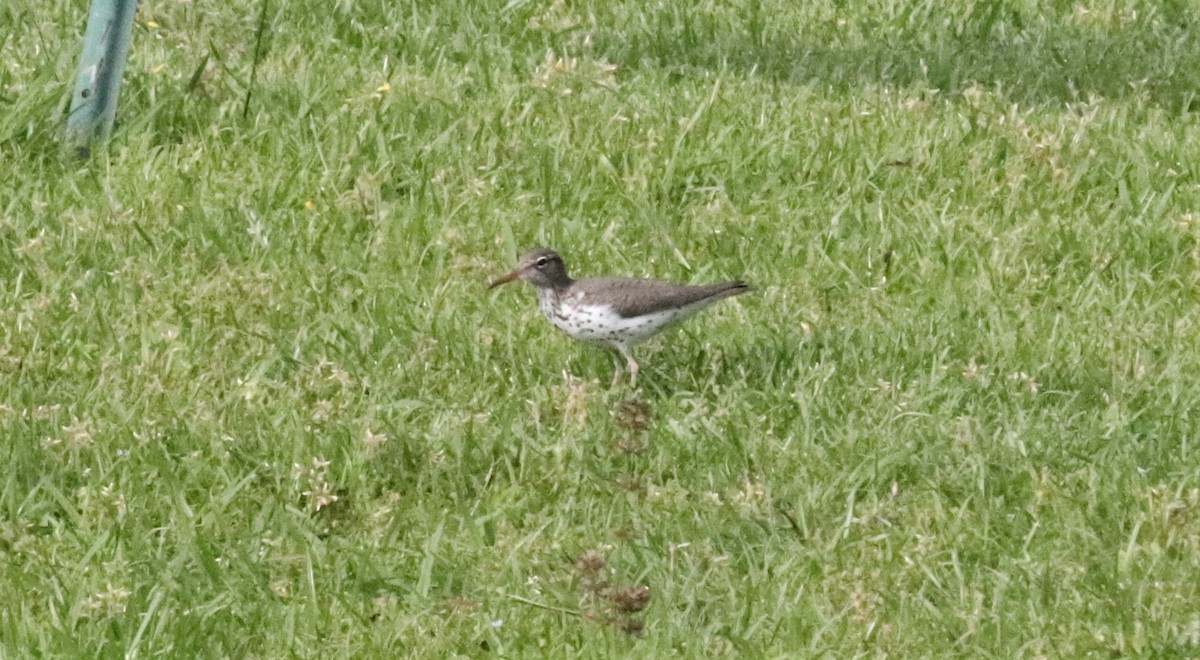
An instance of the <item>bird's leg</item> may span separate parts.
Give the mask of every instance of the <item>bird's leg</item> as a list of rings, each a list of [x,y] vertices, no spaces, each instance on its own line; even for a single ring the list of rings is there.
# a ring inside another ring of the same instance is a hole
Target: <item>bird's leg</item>
[[[636,387],[636,383],[639,366],[634,360],[631,355],[628,348],[622,344],[613,344],[616,350],[626,361],[626,367],[630,374],[630,387]],[[621,372],[620,366],[618,361],[618,369],[617,373],[614,377],[614,387],[617,378]]]
[[[613,379],[610,385],[610,388],[616,388],[622,374],[623,368],[621,361],[621,357],[618,350],[614,349],[610,354],[614,361],[615,369]]]

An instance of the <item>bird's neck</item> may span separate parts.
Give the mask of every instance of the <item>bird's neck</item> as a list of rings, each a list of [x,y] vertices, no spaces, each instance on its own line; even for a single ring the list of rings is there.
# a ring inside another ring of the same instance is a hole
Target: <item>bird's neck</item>
[[[539,291],[546,290],[553,291],[555,295],[560,295],[566,291],[575,281],[565,274],[560,278],[556,278],[546,289],[539,288]]]
[[[540,312],[554,323],[560,312],[560,298],[559,293],[554,287],[536,287]]]

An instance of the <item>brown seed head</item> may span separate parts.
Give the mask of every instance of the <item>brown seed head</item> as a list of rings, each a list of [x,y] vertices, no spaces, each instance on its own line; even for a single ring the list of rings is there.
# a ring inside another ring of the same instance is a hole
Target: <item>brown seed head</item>
[[[643,432],[648,430],[653,420],[653,410],[648,403],[639,399],[634,398],[621,401],[615,412],[618,425],[631,432]]]
[[[650,588],[644,585],[642,586],[622,589],[618,588],[611,589],[606,595],[614,604],[621,611],[629,613],[641,611],[647,607],[650,601]]]
[[[589,550],[575,560],[575,566],[580,573],[589,576],[596,575],[606,567],[606,560],[601,554],[594,550]]]

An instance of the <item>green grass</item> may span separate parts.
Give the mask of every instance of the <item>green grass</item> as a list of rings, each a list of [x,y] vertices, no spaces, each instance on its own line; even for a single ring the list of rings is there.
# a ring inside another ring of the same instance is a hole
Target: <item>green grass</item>
[[[1200,35],[1190,3],[744,2],[405,2],[271,3],[265,53],[249,90],[259,4],[143,3],[112,144],[81,164],[58,144],[88,3],[61,0],[0,6],[0,76],[0,520],[0,656],[689,656],[1193,656],[1200,652],[1200,425],[1200,129]],[[609,356],[563,338],[538,315],[530,289],[484,287],[532,245],[557,247],[578,275],[623,273],[697,282],[743,277],[758,288],[636,352],[644,369],[638,391],[608,389]]]

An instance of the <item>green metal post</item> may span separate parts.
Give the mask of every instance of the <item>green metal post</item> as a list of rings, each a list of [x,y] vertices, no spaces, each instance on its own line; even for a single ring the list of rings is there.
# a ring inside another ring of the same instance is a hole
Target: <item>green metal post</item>
[[[92,142],[104,139],[110,132],[115,117],[122,76],[130,46],[132,26],[137,4],[136,0],[92,0],[84,41],[80,67],[67,120],[67,136],[83,157],[88,156]]]

